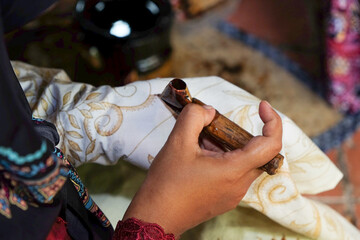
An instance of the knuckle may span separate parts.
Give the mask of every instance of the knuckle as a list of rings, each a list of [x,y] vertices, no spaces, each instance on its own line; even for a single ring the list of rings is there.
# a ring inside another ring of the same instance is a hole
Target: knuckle
[[[273,138],[269,141],[268,142],[266,146],[267,152],[270,154],[276,154],[280,152],[282,148],[282,141],[281,137],[275,137]]]
[[[274,120],[275,124],[274,124],[277,130],[282,132],[282,118],[279,116],[281,115],[275,114],[275,116]]]
[[[243,153],[240,157],[238,152],[227,152],[225,157],[227,160],[228,164],[227,168],[228,166],[229,171],[234,178],[234,181],[238,182],[244,174],[252,168],[251,163],[252,162],[248,160],[244,154]]]

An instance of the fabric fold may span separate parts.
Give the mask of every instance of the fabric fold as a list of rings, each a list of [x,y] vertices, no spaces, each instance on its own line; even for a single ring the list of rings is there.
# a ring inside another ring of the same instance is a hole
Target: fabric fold
[[[175,122],[175,116],[158,97],[171,79],[156,79],[132,83],[123,87],[104,86],[97,88],[87,84],[72,82],[62,70],[38,68],[19,62],[13,62],[13,66],[33,110],[34,117],[42,118],[54,123],[59,132],[60,138],[59,146],[74,164],[78,165],[88,162],[95,162],[103,164],[112,164],[122,157],[139,167],[148,168],[154,158],[165,142]],[[283,147],[281,152],[285,157],[284,163],[279,173],[273,176],[264,173],[252,184],[242,202],[257,210],[283,226],[311,238],[328,240],[333,239],[360,239],[360,232],[339,214],[321,203],[306,198],[301,194],[314,194],[334,188],[342,178],[342,174],[323,152],[288,118],[280,113],[283,123]],[[261,134],[263,124],[258,114],[258,107],[260,100],[242,89],[218,77],[184,78],[192,96],[216,108],[224,115],[255,135]],[[41,94],[36,94],[42,89]]]

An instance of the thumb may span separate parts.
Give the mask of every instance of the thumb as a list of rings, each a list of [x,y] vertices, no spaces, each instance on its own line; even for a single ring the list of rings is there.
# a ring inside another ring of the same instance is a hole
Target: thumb
[[[204,127],[210,124],[213,119],[215,115],[215,110],[213,107],[206,105],[202,106],[197,104],[187,104],[181,112],[178,117],[175,125],[170,137],[175,137],[179,144],[189,144],[194,145],[194,144],[198,145],[199,136]]]
[[[259,107],[259,111],[260,117],[264,123],[263,130],[263,136],[257,136],[250,140],[248,144],[242,150],[247,154],[247,158],[252,159],[251,162],[258,166],[260,166],[271,160],[281,149],[282,145],[282,122],[281,118],[271,106],[266,101],[262,101]]]

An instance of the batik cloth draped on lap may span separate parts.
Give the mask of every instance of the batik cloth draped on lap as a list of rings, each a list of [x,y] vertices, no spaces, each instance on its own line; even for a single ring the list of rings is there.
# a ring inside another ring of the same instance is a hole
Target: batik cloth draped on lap
[[[105,164],[112,164],[125,155],[127,160],[136,165],[147,168],[165,142],[175,122],[175,118],[173,114],[158,97],[171,79],[157,79],[133,83],[127,86],[114,88],[106,86],[96,88],[90,85],[71,82],[65,73],[59,70],[38,68],[14,61],[13,66],[32,108],[34,116],[45,119],[55,124],[60,134],[60,142],[59,146],[76,166],[86,162],[95,162]],[[345,219],[332,209],[318,202],[306,198],[302,194],[314,194],[334,188],[342,176],[338,169],[290,119],[281,114],[283,122],[283,148],[281,152],[285,157],[285,161],[279,173],[273,176],[263,173],[251,186],[241,204],[255,209],[285,227],[311,238],[328,240],[335,239],[360,239],[360,232]],[[259,99],[218,77],[206,77],[204,78],[185,79],[190,91],[193,96],[214,107],[254,135],[260,135],[263,124],[258,115]]]

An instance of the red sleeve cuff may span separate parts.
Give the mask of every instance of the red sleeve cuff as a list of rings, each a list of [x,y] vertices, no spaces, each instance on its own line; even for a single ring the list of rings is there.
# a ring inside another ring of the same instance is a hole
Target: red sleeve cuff
[[[142,222],[142,221],[134,218],[130,218],[124,221],[119,221],[116,228],[113,236],[113,240],[170,240],[175,240],[175,236],[172,234],[165,234],[164,230],[161,226],[157,225],[159,224]]]

